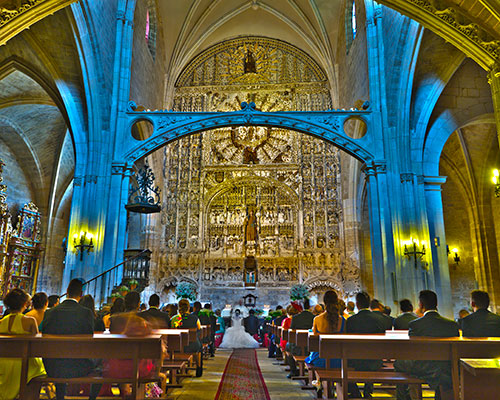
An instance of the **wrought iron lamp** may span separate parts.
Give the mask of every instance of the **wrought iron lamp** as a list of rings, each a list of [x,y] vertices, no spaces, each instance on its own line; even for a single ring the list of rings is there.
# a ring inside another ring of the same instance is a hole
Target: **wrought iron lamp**
[[[76,251],[76,252],[80,254],[80,261],[84,260],[83,259],[83,254],[85,250],[88,254],[94,248],[93,239],[93,235],[89,233],[81,231],[79,236],[76,232],[73,236],[73,244]]]
[[[404,246],[404,256],[408,257],[410,260],[413,256],[415,269],[417,269],[418,266],[417,261],[421,259],[426,253],[425,244],[423,243],[421,249],[417,240],[413,239],[409,243],[405,243]]]
[[[495,197],[500,197],[500,173],[498,169],[494,169],[493,171],[493,175],[492,179],[493,183],[495,186]]]
[[[129,198],[129,203],[125,207],[128,211],[146,214],[153,213],[157,213],[161,211],[160,200],[160,190],[158,186],[154,187],[155,181],[155,177],[150,167],[146,163],[143,168],[141,168],[135,176],[136,185],[133,185],[130,191]]]
[[[460,262],[460,258],[458,252],[459,252],[458,248],[454,248],[450,250],[448,244],[447,247],[447,253],[449,256],[452,252],[454,254],[453,259],[456,265],[458,266],[459,262]]]

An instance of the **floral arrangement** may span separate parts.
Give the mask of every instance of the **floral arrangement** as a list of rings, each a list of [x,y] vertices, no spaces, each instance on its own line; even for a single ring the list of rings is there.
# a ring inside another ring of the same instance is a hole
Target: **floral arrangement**
[[[112,299],[113,298],[117,298],[122,297],[124,296],[121,296],[121,294],[117,292],[115,292],[111,294]]]
[[[176,290],[176,295],[177,299],[187,299],[191,301],[195,301],[196,299],[196,289],[194,285],[194,284],[187,282],[181,282],[177,285]]]
[[[302,300],[310,297],[310,293],[306,286],[302,284],[296,284],[291,287],[290,295],[291,301]]]
[[[206,309],[202,309],[199,311],[199,315],[204,315],[209,317],[214,315],[214,312],[212,310]]]
[[[262,315],[264,312],[264,310],[260,309],[254,309],[255,315],[258,316]]]
[[[128,285],[130,286],[131,290],[133,290],[138,286],[139,282],[137,280],[133,279],[132,279],[128,281]]]
[[[274,311],[269,311],[268,315],[271,319],[277,317],[281,316],[282,315],[282,311],[280,310],[276,310]]]

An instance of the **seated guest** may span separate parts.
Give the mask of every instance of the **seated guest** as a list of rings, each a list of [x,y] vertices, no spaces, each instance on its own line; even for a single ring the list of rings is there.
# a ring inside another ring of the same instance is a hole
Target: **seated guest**
[[[480,290],[471,291],[471,306],[474,312],[461,320],[461,324],[464,337],[500,337],[500,316],[489,311],[488,310],[490,299],[488,293]]]
[[[285,330],[286,330],[290,329],[292,318],[295,315],[302,311],[302,307],[293,301],[286,309],[287,313],[287,317],[282,321],[281,327]],[[282,351],[286,351],[285,350],[287,344],[287,341],[282,338],[280,340],[280,347]]]
[[[37,326],[39,326],[43,320],[44,314],[48,306],[48,299],[47,295],[43,292],[39,292],[34,294],[32,298],[32,306],[33,304],[32,310],[25,315],[34,317],[37,323]]]
[[[199,331],[201,328],[201,324],[196,314],[190,312],[190,305],[188,299],[181,299],[178,304],[178,314],[173,317],[170,322],[171,328],[178,329],[191,329],[195,328]],[[202,345],[197,333],[197,337],[195,341],[184,347],[184,353],[196,353],[197,355],[196,359],[197,365],[196,376],[201,378],[203,370],[201,353],[202,349]]]
[[[409,323],[409,337],[455,337],[459,336],[458,323],[440,316],[437,310],[437,294],[429,290],[424,290],[419,293],[419,308],[423,311],[424,316],[414,320]],[[450,362],[446,361],[425,361],[397,360],[394,364],[396,371],[406,372],[418,378],[426,381],[433,390],[440,391],[442,400],[453,399]],[[398,391],[398,400],[402,400],[408,398]]]
[[[372,299],[370,303],[370,309],[375,317],[379,318],[382,322],[384,326],[385,330],[392,330],[392,324],[393,326],[392,318],[386,314],[385,313],[385,307],[380,301],[376,299]]]
[[[110,320],[110,333],[117,334],[122,334],[130,336],[146,336],[150,334],[152,329],[149,323],[143,318],[139,317],[140,297],[138,292],[132,291],[127,293],[124,300],[125,310],[123,313],[118,313],[113,315]],[[110,359],[104,361],[103,377],[124,378],[130,378],[133,374],[133,360],[125,359]],[[139,377],[146,378],[152,375],[155,367],[153,361],[149,359],[144,359],[139,361]],[[130,394],[130,390],[129,385],[120,385],[120,391],[123,397]]]
[[[312,330],[316,334],[320,334],[343,333],[345,329],[345,318],[340,313],[337,292],[330,290],[325,293],[323,300],[325,305],[326,311],[314,318]],[[311,352],[305,361],[307,364],[312,365],[318,368],[326,368],[326,363],[325,359],[319,357],[319,352]],[[340,368],[341,364],[341,359],[332,359],[330,362],[330,368]]]
[[[324,312],[324,309],[322,305],[321,304],[317,304],[313,307],[312,312],[312,314],[315,316],[317,316]]]
[[[47,334],[67,335],[82,334],[92,335],[94,331],[94,317],[91,311],[77,303],[82,296],[83,282],[79,279],[74,279],[70,281],[67,290],[67,299],[58,306],[46,311],[44,317],[42,324],[42,333]],[[95,366],[93,361],[89,359],[64,359],[45,359],[43,360],[48,376],[53,377],[70,378],[87,376],[94,373]],[[55,384],[57,400],[64,400],[66,389],[66,384],[59,384]],[[89,397],[91,400],[96,398],[101,385],[92,385]]]
[[[350,316],[351,316],[355,314],[354,308],[355,310],[355,303],[352,301],[348,301],[346,305],[346,313]]]
[[[23,315],[30,302],[30,297],[27,293],[20,289],[13,289],[7,294],[3,300],[4,304],[9,308],[10,313],[0,320],[0,334],[7,335],[34,335],[38,333],[38,325],[34,317]],[[0,358],[0,398],[7,400],[15,399],[18,395],[20,389],[21,369],[22,359]],[[30,358],[28,364],[28,375],[27,398],[38,399],[41,385],[33,381],[33,378],[47,375],[41,358]]]
[[[48,308],[50,309],[57,306],[59,304],[60,300],[58,295],[50,295],[48,298]]]
[[[177,305],[175,304],[168,304],[166,313],[167,312],[169,314],[169,318],[171,319],[176,315],[177,315],[178,310],[177,309]]]
[[[165,329],[170,327],[170,318],[168,314],[163,312],[159,310],[160,302],[160,297],[156,294],[152,294],[149,299],[149,308],[147,311],[143,311],[138,315],[148,321],[154,329]]]
[[[145,303],[141,303],[139,310],[141,312],[146,311],[147,309],[147,307]]]
[[[125,308],[124,299],[120,297],[115,299],[111,307],[109,314],[103,316],[103,321],[106,329],[109,329],[110,325],[110,319],[113,315],[125,312]]]
[[[94,332],[103,332],[105,329],[104,323],[102,319],[97,314],[96,315],[94,297],[93,299],[92,295],[89,294],[84,296],[80,299],[79,304],[89,309],[92,313],[94,317]]]
[[[221,309],[216,309],[215,314],[217,319],[217,323],[219,326],[215,333],[215,346],[217,349],[220,345],[225,331],[225,323],[224,319],[221,315]]]
[[[216,356],[215,355],[215,343],[216,317],[212,311],[212,307],[210,303],[206,303],[203,307],[203,309],[198,311],[198,316],[201,324],[210,326],[211,330],[210,337],[207,337],[204,343],[208,343],[209,347],[209,352],[212,357]]]
[[[395,330],[409,330],[409,323],[419,317],[413,312],[413,305],[409,299],[402,299],[399,303],[402,314],[395,318],[393,322],[393,326]]]
[[[271,337],[269,349],[269,353],[268,357],[278,357],[282,356],[281,349],[279,346],[280,342],[278,335],[273,334]],[[287,318],[286,312],[282,306],[278,305],[275,312],[275,316],[272,321],[275,326],[280,326],[285,318]]]
[[[370,311],[370,296],[365,292],[359,292],[356,296],[356,306],[359,312],[347,319],[346,326],[346,333],[369,334],[385,333],[387,326],[386,318],[382,316]],[[382,360],[361,360],[350,360],[349,365],[359,371],[374,371],[379,370],[382,366]],[[373,384],[366,383],[364,387],[364,398],[370,398],[373,391]],[[350,391],[353,397],[361,397],[359,390],[355,384],[350,386]]]
[[[303,302],[304,310],[298,314],[292,317],[290,329],[299,330],[310,330],[313,326],[314,315],[309,311],[310,307],[309,299],[304,299]],[[294,344],[288,343],[286,348],[287,352],[292,356],[288,358],[288,363],[290,367],[290,374],[286,377],[290,378],[298,375],[298,371],[296,365],[295,360],[293,356],[302,356],[302,349]]]

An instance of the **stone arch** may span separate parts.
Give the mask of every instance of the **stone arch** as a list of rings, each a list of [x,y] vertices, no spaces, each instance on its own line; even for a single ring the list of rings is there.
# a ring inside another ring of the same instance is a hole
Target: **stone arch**
[[[241,111],[216,113],[212,112],[189,113],[185,112],[135,112],[132,107],[127,114],[129,121],[128,126],[130,130],[134,123],[140,120],[149,120],[154,126],[154,133],[150,138],[139,143],[128,138],[128,148],[121,157],[130,165],[169,143],[186,136],[216,128],[239,126],[262,126],[284,128],[311,135],[335,146],[362,162],[367,163],[375,159],[372,142],[370,124],[371,112],[342,110],[326,112],[263,112],[256,110],[255,102],[249,103],[243,102]],[[343,131],[344,122],[354,115],[362,119],[367,123],[368,129],[367,133],[362,139],[351,139]]]
[[[342,285],[338,282],[328,279],[312,278],[304,282],[304,284],[308,289],[311,293],[316,292],[322,292],[333,289],[338,292],[343,293]]]
[[[444,39],[460,50],[486,70],[492,69],[500,56],[500,41],[498,37],[494,37],[476,21],[478,17],[471,15],[472,11],[466,11],[461,9],[452,2],[442,2],[442,4],[433,1],[425,0],[377,0],[380,4],[393,9],[414,20]],[[485,17],[479,17],[484,23],[494,11],[485,12]],[[483,5],[477,4],[477,8],[486,10]]]
[[[2,21],[0,24],[0,46],[5,44],[8,41],[35,23],[77,1],[75,0],[61,0],[57,1],[48,1],[24,2],[19,8],[9,9],[5,10],[4,15],[0,15]]]
[[[239,178],[230,180],[219,185],[213,188],[207,193],[204,208],[208,209],[213,201],[218,195],[223,193],[224,191],[229,190],[235,185],[242,183],[249,182],[255,179],[262,179],[257,176],[247,176]],[[278,187],[292,197],[297,201],[299,200],[297,193],[285,184],[279,181],[272,178],[267,177],[266,181]]]

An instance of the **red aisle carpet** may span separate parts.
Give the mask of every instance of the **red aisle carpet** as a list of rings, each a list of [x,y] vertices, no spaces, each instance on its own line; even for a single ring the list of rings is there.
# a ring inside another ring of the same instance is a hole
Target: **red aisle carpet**
[[[256,350],[252,349],[234,349],[229,359],[226,366],[216,395],[215,400],[271,400],[260,369],[257,358]]]

